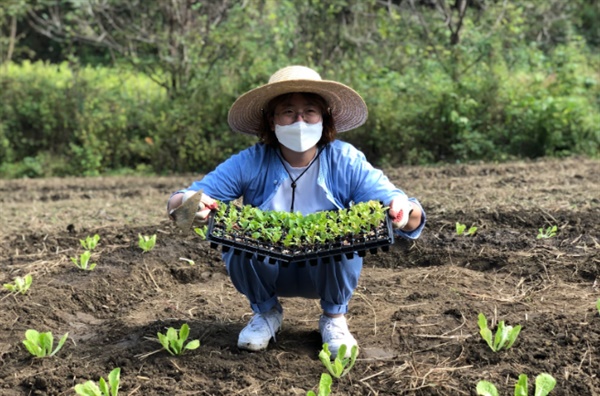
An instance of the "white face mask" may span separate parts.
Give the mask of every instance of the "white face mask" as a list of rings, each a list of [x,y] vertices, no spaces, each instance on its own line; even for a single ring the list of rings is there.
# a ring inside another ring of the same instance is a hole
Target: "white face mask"
[[[302,121],[299,121],[292,124],[283,126],[279,125],[275,125],[275,133],[278,140],[282,145],[295,152],[304,152],[316,145],[321,138],[323,129],[322,122],[312,124],[308,124]]]

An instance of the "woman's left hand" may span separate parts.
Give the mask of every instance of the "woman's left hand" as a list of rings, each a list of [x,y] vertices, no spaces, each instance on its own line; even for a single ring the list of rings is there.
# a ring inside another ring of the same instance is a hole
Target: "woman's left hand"
[[[393,228],[407,231],[416,229],[419,226],[421,217],[421,211],[418,205],[412,203],[405,195],[401,196],[398,196],[392,200],[389,206],[389,214],[392,219],[392,224]]]

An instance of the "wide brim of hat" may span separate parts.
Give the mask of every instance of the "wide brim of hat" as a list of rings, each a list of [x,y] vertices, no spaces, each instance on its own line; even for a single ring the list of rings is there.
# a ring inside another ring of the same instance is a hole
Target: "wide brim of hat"
[[[360,95],[348,86],[334,81],[324,80],[287,80],[283,81],[267,84],[249,91],[238,98],[229,110],[228,122],[232,130],[241,133],[256,135],[260,131],[263,110],[269,101],[282,94],[297,92],[315,93],[323,97],[326,101],[331,110],[331,114],[334,120],[337,132],[344,132],[358,127],[365,123],[368,115],[368,110],[366,104]]]

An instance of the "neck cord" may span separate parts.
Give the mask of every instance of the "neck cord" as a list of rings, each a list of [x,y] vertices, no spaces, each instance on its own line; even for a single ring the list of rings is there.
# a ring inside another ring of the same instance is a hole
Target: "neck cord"
[[[295,190],[297,185],[296,183],[307,171],[316,161],[320,155],[324,151],[324,147],[320,148],[317,154],[309,164],[297,178],[293,179],[292,175],[285,165],[284,161],[277,151],[277,155],[281,162],[284,168],[288,174],[291,180],[292,194],[291,207],[290,212],[293,213],[294,211],[295,194]]]

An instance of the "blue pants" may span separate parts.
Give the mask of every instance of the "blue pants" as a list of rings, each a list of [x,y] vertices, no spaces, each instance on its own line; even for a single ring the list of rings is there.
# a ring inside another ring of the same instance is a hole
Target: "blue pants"
[[[312,266],[307,263],[303,266],[293,262],[284,267],[281,263],[272,264],[268,262],[268,258],[263,261],[258,261],[256,254],[249,258],[245,257],[244,253],[235,256],[232,249],[223,255],[227,270],[233,284],[237,290],[248,298],[253,312],[258,313],[264,313],[279,305],[278,297],[289,297],[320,298],[321,307],[325,313],[333,314],[346,313],[348,309],[348,303],[357,285],[362,268],[363,259],[356,254],[353,259],[347,259],[344,255],[341,262],[334,262],[327,258],[320,260],[317,265]]]

